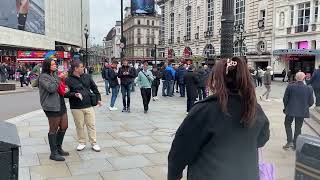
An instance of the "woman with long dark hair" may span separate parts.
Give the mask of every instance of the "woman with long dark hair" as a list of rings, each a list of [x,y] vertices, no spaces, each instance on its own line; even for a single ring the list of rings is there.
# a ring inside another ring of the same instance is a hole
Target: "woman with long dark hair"
[[[59,93],[59,88],[61,84],[61,79],[65,78],[66,74],[62,74],[59,78],[57,75],[57,66],[55,60],[49,58],[44,61],[42,67],[42,72],[39,77],[39,81],[38,88],[39,86],[40,99],[41,105],[48,119],[49,123],[49,129],[48,138],[51,152],[50,159],[57,161],[62,161],[66,160],[61,156],[67,156],[70,154],[62,149],[62,145],[65,134],[68,127],[68,122],[67,111],[64,99],[63,94]]]
[[[215,67],[214,74],[209,77],[208,86],[212,95],[202,101],[196,103],[177,131],[169,154],[168,163],[168,180],[174,180],[181,179],[184,168],[188,165],[188,180],[207,180],[211,179],[218,180],[233,180],[237,179],[250,180],[255,180],[259,179],[258,166],[258,148],[264,146],[269,139],[269,122],[262,109],[257,103],[254,85],[252,84],[250,73],[244,60],[235,56],[234,58],[226,60],[220,60]]]

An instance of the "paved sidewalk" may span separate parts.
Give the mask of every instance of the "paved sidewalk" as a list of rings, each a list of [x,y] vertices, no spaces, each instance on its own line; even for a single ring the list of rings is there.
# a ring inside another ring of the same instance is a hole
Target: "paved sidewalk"
[[[65,162],[56,162],[49,160],[49,149],[47,137],[48,127],[47,119],[42,111],[34,112],[8,121],[17,125],[22,146],[21,150],[20,165],[20,180],[37,180],[41,179],[58,180],[149,180],[162,180],[166,179],[167,159],[167,155],[173,139],[173,135],[185,116],[185,100],[178,97],[170,98],[160,98],[160,101],[155,102],[151,102],[149,114],[143,114],[142,101],[139,89],[133,95],[132,100],[132,113],[111,112],[106,108],[109,106],[110,96],[103,96],[105,104],[102,108],[96,108],[96,121],[98,142],[102,148],[102,152],[98,153],[92,151],[90,145],[82,152],[77,152],[75,148],[77,144],[75,127],[70,111],[69,114],[69,128],[65,138],[64,149],[70,152],[71,156],[67,157]],[[275,98],[270,102],[260,102],[271,122],[271,139],[263,150],[265,161],[274,163],[276,167],[277,180],[292,180],[294,175],[294,166],[295,156],[294,152],[288,151],[283,151],[281,147],[285,143],[284,118],[282,111],[282,104],[276,94],[280,93],[275,91],[270,95]],[[119,94],[116,105],[120,110],[121,106],[121,95]],[[311,130],[304,126],[303,133],[313,134]],[[257,89],[258,93],[261,93],[262,89]],[[98,87],[104,87],[101,82]]]

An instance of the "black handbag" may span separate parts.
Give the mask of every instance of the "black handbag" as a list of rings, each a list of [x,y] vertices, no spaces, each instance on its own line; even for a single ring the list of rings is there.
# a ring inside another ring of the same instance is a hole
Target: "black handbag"
[[[98,99],[97,95],[92,92],[91,91],[90,89],[86,88],[82,81],[80,80],[79,80],[82,85],[83,89],[87,91],[90,97],[90,101],[92,106],[97,106],[98,104]]]

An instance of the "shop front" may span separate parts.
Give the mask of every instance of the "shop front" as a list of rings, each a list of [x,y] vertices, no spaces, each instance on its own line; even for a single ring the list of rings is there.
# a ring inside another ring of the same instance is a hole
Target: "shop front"
[[[307,76],[311,76],[315,69],[317,60],[316,57],[320,55],[320,50],[297,49],[296,49],[283,49],[279,50],[274,50],[273,55],[278,57],[278,61],[283,61],[285,66],[285,67],[282,68],[287,70],[286,71],[293,75],[300,71],[306,73]]]

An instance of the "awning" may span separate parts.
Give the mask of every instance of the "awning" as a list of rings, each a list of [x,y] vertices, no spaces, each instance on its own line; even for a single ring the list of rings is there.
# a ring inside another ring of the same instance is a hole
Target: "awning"
[[[320,50],[316,50],[302,49],[280,49],[278,50],[274,50],[273,53],[274,56],[290,55],[301,56],[311,56],[320,55]]]

